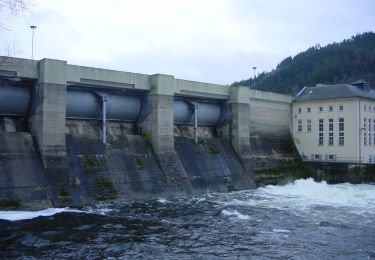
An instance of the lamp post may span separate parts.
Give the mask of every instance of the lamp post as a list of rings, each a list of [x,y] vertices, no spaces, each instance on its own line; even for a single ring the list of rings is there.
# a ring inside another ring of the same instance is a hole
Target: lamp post
[[[255,89],[255,71],[257,67],[255,66],[253,67],[252,67],[254,71],[253,85],[253,89]]]
[[[31,59],[33,59],[33,54],[34,40],[34,32],[37,27],[38,26],[32,25],[30,27],[32,31],[32,52]]]

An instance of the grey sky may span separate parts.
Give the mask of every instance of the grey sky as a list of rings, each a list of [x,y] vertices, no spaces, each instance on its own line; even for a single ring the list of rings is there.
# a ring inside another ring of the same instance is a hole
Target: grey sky
[[[375,1],[371,0],[313,0],[184,0],[108,0],[104,1],[88,0],[33,0],[33,7],[23,17],[13,18],[2,17],[1,22],[13,31],[0,31],[1,43],[3,47],[6,42],[15,42],[18,50],[16,56],[27,58],[31,58],[31,31],[28,25],[36,25],[35,38],[34,58],[39,59],[46,57],[66,60],[71,64],[83,65],[150,74],[158,73],[171,74],[178,78],[225,84],[250,77],[253,65],[258,67],[257,72],[270,71],[285,57],[292,56],[316,44],[324,45],[342,40],[358,33],[375,30]]]

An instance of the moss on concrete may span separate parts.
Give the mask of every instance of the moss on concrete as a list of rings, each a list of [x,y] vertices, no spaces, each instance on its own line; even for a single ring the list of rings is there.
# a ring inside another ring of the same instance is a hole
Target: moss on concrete
[[[82,165],[86,167],[98,167],[100,165],[98,161],[96,159],[88,158],[86,157],[84,162],[82,162]]]
[[[141,158],[137,156],[136,159],[136,163],[138,171],[143,171],[145,168],[145,164],[146,164],[144,159]]]
[[[118,194],[113,185],[112,181],[101,176],[98,176],[95,180],[93,187],[94,196],[96,200],[101,201],[108,200],[112,200],[116,198]]]
[[[215,155],[221,154],[218,148],[216,146],[213,140],[213,138],[198,138],[198,145],[205,147],[207,147],[208,150],[210,154]]]
[[[3,199],[5,200],[0,200],[0,208],[9,209],[14,209],[20,207],[21,205],[20,201],[16,199]]]
[[[71,198],[67,188],[64,187],[60,187],[58,197],[59,201],[64,204],[67,204],[71,202]]]

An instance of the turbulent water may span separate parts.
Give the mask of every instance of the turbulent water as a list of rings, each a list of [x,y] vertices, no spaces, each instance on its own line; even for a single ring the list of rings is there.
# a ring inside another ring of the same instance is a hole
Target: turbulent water
[[[225,194],[207,194],[197,198],[160,199],[101,205],[77,210],[63,209],[50,209],[38,212],[0,212],[0,248],[0,258],[18,258],[31,259],[36,258],[57,259],[66,258],[77,259],[81,258],[94,259],[121,259],[144,258],[160,259],[273,258],[312,259],[368,259],[375,258],[375,185],[363,184],[359,185],[345,184],[329,185],[324,182],[318,183],[308,178],[283,186],[269,186],[249,191],[236,192]]]

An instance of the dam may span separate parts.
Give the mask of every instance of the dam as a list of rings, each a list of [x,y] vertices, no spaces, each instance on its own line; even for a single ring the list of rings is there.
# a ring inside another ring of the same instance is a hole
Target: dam
[[[150,75],[71,65],[65,61],[52,59],[32,60],[7,57],[0,57],[0,200],[5,204],[18,204],[32,207],[85,205],[108,200],[126,200],[151,196],[190,195],[208,191],[218,191],[223,192],[254,188],[254,174],[258,171],[275,169],[289,163],[293,164],[294,156],[290,134],[291,96],[255,90],[245,87],[235,87],[178,79],[171,75],[158,74]]]

